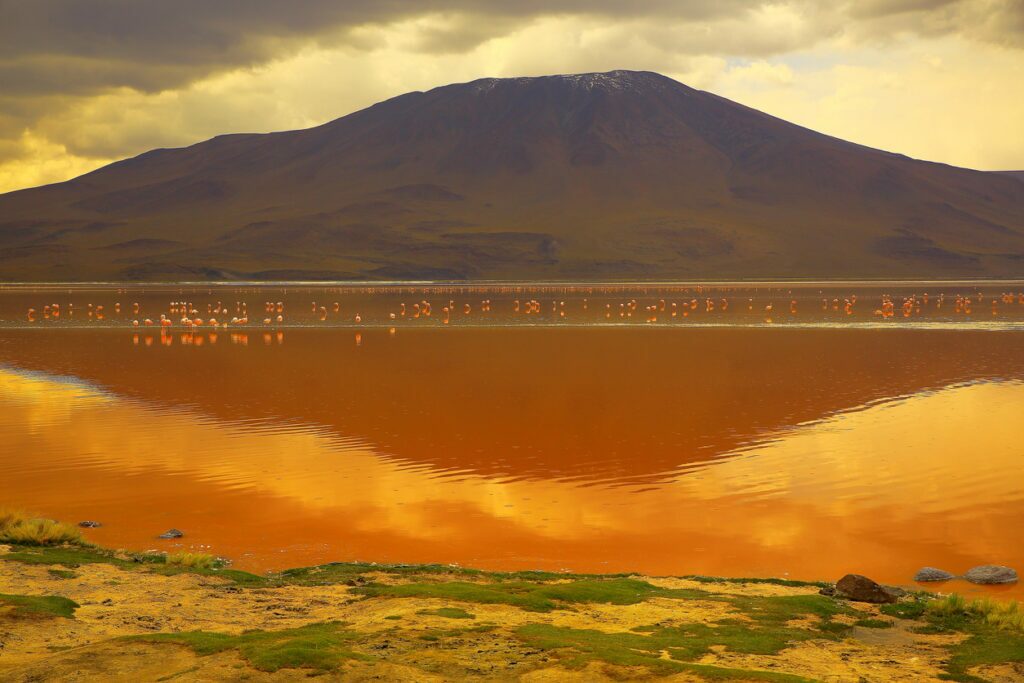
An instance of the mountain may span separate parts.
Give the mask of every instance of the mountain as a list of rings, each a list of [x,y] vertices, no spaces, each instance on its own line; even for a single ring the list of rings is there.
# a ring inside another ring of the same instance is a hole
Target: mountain
[[[766,277],[949,277],[1024,275],[1024,183],[1012,176],[920,161],[828,137],[651,72],[616,71],[607,73],[482,80],[405,94],[312,129],[277,133],[223,135],[187,148],[154,150],[63,183],[0,195],[0,280],[395,279],[634,279]]]

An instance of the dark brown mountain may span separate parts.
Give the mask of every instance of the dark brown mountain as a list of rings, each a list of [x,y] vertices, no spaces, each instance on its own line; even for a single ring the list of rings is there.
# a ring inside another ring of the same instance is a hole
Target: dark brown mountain
[[[482,80],[403,95],[312,129],[268,134],[224,135],[187,148],[154,150],[63,183],[0,195],[0,280],[161,279],[535,279],[620,279],[769,277],[944,277],[1021,276],[1024,272],[1024,184],[1014,177],[919,161],[825,136],[653,73],[619,71],[601,74]]]

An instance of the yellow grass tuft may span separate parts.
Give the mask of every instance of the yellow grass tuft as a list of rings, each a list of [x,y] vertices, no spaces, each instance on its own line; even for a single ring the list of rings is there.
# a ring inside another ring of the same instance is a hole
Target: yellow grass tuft
[[[214,556],[203,553],[179,552],[167,555],[166,562],[169,565],[178,566],[191,569],[211,569],[217,566],[217,560]]]
[[[80,531],[75,527],[65,523],[43,518],[35,518],[23,512],[8,510],[1,510],[0,515],[0,543],[8,543],[26,545],[57,545],[66,543],[79,544],[86,544]]]
[[[960,594],[952,594],[941,599],[930,602],[927,606],[927,612],[942,617],[962,615],[967,613],[967,602]]]
[[[31,519],[31,515],[23,511],[4,508],[0,508],[0,532],[1,532],[8,527],[20,522],[26,521]]]
[[[1001,629],[1024,632],[1024,613],[1019,602],[1015,601],[998,601],[987,598],[981,598],[969,601],[957,594],[953,594],[930,603],[927,608],[929,613],[942,617],[965,616],[969,615],[981,618],[987,623]]]
[[[1024,611],[1021,610],[1019,602],[1015,601],[1002,602],[988,601],[992,603],[991,608],[986,611],[985,616],[986,622],[999,628],[1024,632]]]

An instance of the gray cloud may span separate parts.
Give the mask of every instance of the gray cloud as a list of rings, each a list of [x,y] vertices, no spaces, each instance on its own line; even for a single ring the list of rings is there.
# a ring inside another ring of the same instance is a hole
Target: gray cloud
[[[850,5],[849,15],[856,18],[874,18],[922,12],[933,12],[961,4],[961,0],[860,0]]]
[[[901,31],[933,36],[960,33],[970,38],[1015,47],[1024,47],[1024,0],[857,0],[851,2],[846,13],[852,21],[855,33],[865,36],[883,37]]]
[[[285,55],[311,41],[356,44],[345,30],[363,26],[380,25],[437,14],[456,18],[443,27],[425,30],[417,47],[432,54],[464,51],[538,17],[560,15],[603,16],[628,19],[659,18],[707,33],[708,22],[743,19],[746,14],[768,7],[786,7],[807,18],[811,28],[802,38],[806,47],[839,24],[848,23],[856,34],[871,30],[941,32],[963,31],[980,39],[1018,45],[1024,34],[1024,3],[1019,0],[848,0],[790,0],[778,3],[761,0],[463,0],[181,0],[0,0],[0,91],[34,95],[47,92],[82,93],[113,87],[129,87],[147,92],[176,87],[223,70],[254,65]],[[729,45],[732,52],[743,54],[743,45]],[[783,42],[777,49],[793,47]]]

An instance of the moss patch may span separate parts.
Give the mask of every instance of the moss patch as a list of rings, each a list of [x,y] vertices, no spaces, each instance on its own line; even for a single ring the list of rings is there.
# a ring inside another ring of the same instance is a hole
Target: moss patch
[[[803,681],[808,680],[790,675],[695,664],[689,661],[708,653],[713,646],[724,646],[731,651],[752,654],[776,654],[789,645],[793,638],[806,639],[812,636],[811,632],[786,629],[753,628],[748,625],[728,624],[715,625],[695,624],[666,628],[655,628],[648,633],[608,633],[594,630],[560,627],[547,624],[528,624],[517,629],[516,635],[530,646],[559,652],[565,665],[574,668],[580,668],[594,660],[621,666],[643,666],[661,674],[689,671],[710,679],[731,680]],[[662,652],[668,653],[670,659],[662,658]]]
[[[752,672],[697,665],[693,662],[720,646],[732,652],[755,655],[776,655],[793,644],[814,639],[832,640],[849,630],[849,626],[831,621],[835,615],[857,613],[846,605],[822,595],[764,596],[759,597],[708,594],[703,598],[728,602],[746,619],[725,619],[712,624],[697,623],[667,626],[659,624],[634,628],[632,632],[618,633],[535,624],[523,626],[515,632],[519,638],[538,648],[560,651],[569,666],[579,667],[596,660],[623,666],[645,666],[658,672],[687,670],[707,678],[787,681],[802,680],[797,677],[768,672]],[[817,616],[817,624],[811,628],[789,627],[786,623]]]
[[[540,583],[520,581],[508,581],[493,583],[473,583],[457,581],[440,583],[413,583],[388,586],[372,585],[357,587],[354,592],[368,597],[419,598],[434,598],[486,604],[505,604],[519,607],[528,611],[546,612],[573,603],[598,603],[622,605],[635,604],[654,597],[691,599],[711,596],[707,592],[695,589],[675,589],[661,588],[637,579],[618,578],[606,580],[588,579],[559,583]]]
[[[47,570],[47,573],[55,578],[60,579],[72,579],[78,576],[75,572],[67,569],[56,569],[52,568]]]
[[[150,553],[116,554],[112,551],[96,547],[74,545],[54,547],[15,546],[13,551],[0,556],[0,561],[7,561],[38,565],[58,565],[71,569],[91,564],[107,564],[126,570],[148,570],[168,576],[186,573],[222,577],[242,586],[266,586],[278,583],[269,578],[238,570],[223,568],[219,562],[193,564],[168,562],[168,555]]]
[[[812,587],[823,588],[832,585],[826,582],[814,581],[808,581],[774,578],[759,578],[757,577],[743,578],[716,577],[696,575],[680,577],[700,583],[713,584],[760,584],[775,585],[787,587]]]
[[[83,547],[16,547],[11,552],[0,556],[0,560],[42,565],[60,565],[70,568],[75,568],[83,565],[100,563],[113,565],[124,568],[132,568],[134,563],[130,561],[119,559],[111,552],[97,548]]]
[[[497,581],[523,581],[548,582],[578,579],[601,579],[630,578],[633,574],[614,574],[602,575],[563,573],[539,571],[493,572],[449,565],[431,564],[416,565],[355,562],[338,562],[315,566],[287,569],[276,575],[279,580],[290,585],[328,585],[348,582],[370,574],[383,574],[413,577],[428,575],[486,579]]]
[[[249,587],[263,587],[279,585],[271,579],[240,570],[221,568],[212,569],[155,563],[150,568],[153,572],[168,576],[183,574],[194,574],[204,576],[213,576],[227,579],[238,586]]]
[[[818,616],[822,622],[829,622],[834,616],[842,614],[856,614],[857,612],[846,604],[829,597],[820,595],[790,595],[786,596],[766,596],[762,597],[742,596],[729,596],[725,599],[741,612],[755,621],[767,624],[783,624],[791,620],[809,616]]]
[[[61,596],[32,596],[0,594],[0,606],[5,606],[11,608],[7,614],[16,617],[54,617],[73,618],[75,610],[81,605],[69,599]]]
[[[273,672],[286,668],[309,669],[320,671],[334,671],[348,660],[371,659],[366,655],[355,652],[350,647],[359,635],[344,628],[345,624],[338,622],[328,622],[279,631],[250,631],[236,636],[220,633],[199,631],[171,634],[162,634],[131,636],[125,639],[155,643],[175,643],[191,648],[197,655],[206,656],[235,649],[247,662],[260,671]]]
[[[887,604],[880,606],[879,611],[883,614],[907,620],[919,619],[925,612],[927,604],[925,600],[916,599],[910,601]]]
[[[951,656],[946,669],[949,680],[976,683],[986,680],[968,673],[973,667],[1014,662],[1024,662],[1024,636],[991,627],[980,627],[973,635],[964,641],[950,648]]]

